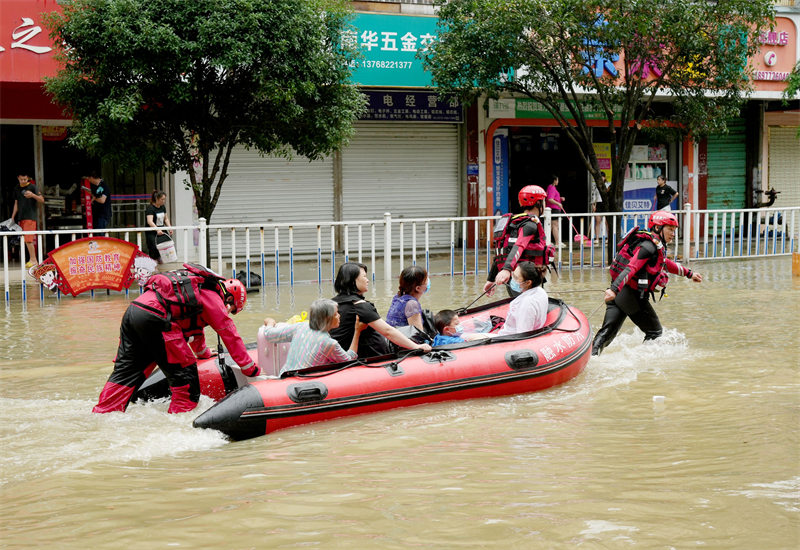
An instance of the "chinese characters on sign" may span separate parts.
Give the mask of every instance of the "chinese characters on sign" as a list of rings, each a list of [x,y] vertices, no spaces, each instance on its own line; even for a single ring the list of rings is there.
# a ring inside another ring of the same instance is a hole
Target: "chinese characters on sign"
[[[362,57],[352,62],[352,78],[355,83],[362,86],[401,87],[432,87],[431,75],[424,70],[418,54],[424,54],[437,39],[436,17],[428,16],[404,16],[357,12],[353,28],[342,32],[342,43],[358,51]]]
[[[120,290],[129,286],[135,280],[131,271],[134,259],[142,254],[135,244],[109,237],[89,237],[70,242],[50,252],[45,263],[54,266],[55,274],[52,291],[56,286],[64,292],[76,295],[88,290],[105,288],[115,290]],[[42,271],[42,275],[50,277],[50,272]]]
[[[369,90],[362,92],[368,97],[368,108],[366,114],[362,116],[362,120],[386,120],[409,121],[445,122],[463,122],[463,116],[461,104],[457,98],[453,97],[442,100],[435,92],[413,91],[386,91]]]
[[[38,25],[36,25],[33,19],[29,17],[20,17],[22,23],[12,30],[10,48],[13,49],[22,49],[27,50],[35,54],[43,54],[51,51],[53,49],[48,45],[36,45],[38,40],[29,44],[33,38],[42,33],[42,28]],[[4,52],[6,49],[0,41],[0,52]],[[43,43],[49,43],[46,34]]]
[[[345,45],[356,48],[360,50],[365,49],[370,52],[374,48],[379,47],[379,51],[399,51],[416,53],[419,50],[425,51],[429,49],[430,44],[435,40],[436,36],[427,32],[417,36],[410,32],[406,32],[403,36],[399,37],[401,45],[399,49],[397,44],[399,32],[393,31],[383,31],[379,33],[373,30],[365,30],[359,34],[357,31],[351,30],[342,32],[342,40]]]

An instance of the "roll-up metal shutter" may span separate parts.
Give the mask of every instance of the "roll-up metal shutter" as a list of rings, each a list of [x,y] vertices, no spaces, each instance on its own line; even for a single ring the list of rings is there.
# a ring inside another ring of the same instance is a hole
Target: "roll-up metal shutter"
[[[257,151],[238,147],[232,153],[227,178],[211,220],[211,224],[263,224],[333,220],[333,163],[331,158],[310,162],[305,157],[296,157],[292,160],[260,156]],[[315,252],[317,248],[316,230],[312,229],[294,230],[293,236],[295,253]],[[245,241],[244,231],[236,231],[236,257],[243,257]],[[251,230],[251,252],[260,253],[260,232]],[[274,250],[274,230],[265,233],[265,249],[271,254]],[[288,251],[289,241],[288,230],[280,230],[280,250]],[[223,241],[223,255],[230,255],[230,239],[226,236]],[[216,231],[209,235],[212,241],[211,255],[216,256]]]
[[[724,135],[713,135],[708,137],[707,146],[707,164],[708,168],[707,185],[707,209],[740,209],[746,207],[746,192],[747,188],[746,165],[745,132],[745,119],[737,118],[728,121],[729,133]]]
[[[458,169],[459,149],[457,125],[424,123],[358,123],[356,134],[342,156],[343,220],[379,219],[386,212],[391,212],[394,223],[406,218],[454,217],[459,214],[459,194]],[[450,246],[450,224],[432,224],[429,228],[430,247],[435,248]],[[424,225],[417,224],[417,247],[424,246]],[[411,226],[404,230],[405,247],[411,247]],[[399,230],[395,229],[392,236],[395,244],[399,241]]]
[[[783,127],[769,126],[769,152],[768,169],[769,187],[780,191],[775,206],[783,207],[800,206],[800,139],[798,139],[798,127]]]

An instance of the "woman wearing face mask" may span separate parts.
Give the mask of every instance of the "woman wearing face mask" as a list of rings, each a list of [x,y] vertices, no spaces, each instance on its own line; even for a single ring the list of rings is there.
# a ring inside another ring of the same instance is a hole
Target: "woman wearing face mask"
[[[427,271],[419,266],[409,266],[402,270],[399,279],[399,291],[393,298],[386,317],[386,321],[389,325],[397,327],[410,325],[425,333],[422,315],[422,308],[419,300],[430,288],[430,281]]]
[[[500,336],[531,331],[543,327],[546,321],[548,306],[548,297],[546,291],[541,287],[543,279],[541,268],[530,262],[520,262],[512,273],[512,278],[509,283],[510,289],[522,293],[510,303],[509,310],[504,325],[496,335]]]

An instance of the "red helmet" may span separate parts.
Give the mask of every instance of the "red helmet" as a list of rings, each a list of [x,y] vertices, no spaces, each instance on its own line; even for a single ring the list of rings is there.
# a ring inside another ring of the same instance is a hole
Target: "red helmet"
[[[673,226],[677,228],[679,226],[677,218],[671,213],[666,211],[656,211],[651,214],[648,223],[648,228],[652,229],[657,226],[662,226],[666,225]]]
[[[228,279],[219,283],[220,294],[225,304],[232,306],[231,313],[235,314],[242,310],[245,306],[247,301],[247,294],[246,289],[242,282],[237,279]]]
[[[536,185],[528,185],[521,189],[518,196],[519,202],[521,206],[533,206],[538,202],[544,200],[546,197],[546,192],[540,187]]]

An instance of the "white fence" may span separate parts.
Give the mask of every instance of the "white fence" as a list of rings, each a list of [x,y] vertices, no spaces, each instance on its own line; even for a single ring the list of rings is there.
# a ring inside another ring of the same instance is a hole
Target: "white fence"
[[[371,278],[390,279],[408,264],[419,264],[435,274],[463,275],[488,272],[493,253],[491,239],[494,217],[467,217],[412,219],[393,219],[389,212],[383,218],[371,220],[312,222],[254,225],[206,225],[202,218],[197,226],[174,227],[180,262],[197,261],[231,277],[244,273],[247,285],[252,286],[251,274],[259,275],[262,285],[333,280],[340,263],[357,260],[368,265]],[[687,204],[683,210],[674,212],[680,219],[681,227],[669,249],[670,256],[685,261],[789,255],[797,251],[800,228],[800,207],[733,210],[694,210]],[[607,266],[608,244],[615,248],[622,235],[635,225],[646,229],[648,213],[586,213],[572,215],[560,214],[551,216],[565,229],[562,235],[563,246],[557,249],[556,262],[560,269],[580,269]],[[6,303],[12,299],[12,288],[25,301],[28,285],[36,285],[43,300],[45,289],[26,274],[23,235],[36,235],[39,263],[43,260],[43,248],[53,249],[62,244],[97,233],[89,230],[54,230],[56,231],[2,232],[3,278]],[[139,227],[103,230],[110,236],[133,242],[142,248],[145,233],[156,229]],[[11,257],[9,247],[13,239],[19,239],[19,254]],[[450,236],[448,243],[430,237],[434,234]],[[551,224],[545,223],[545,230],[550,240]]]

